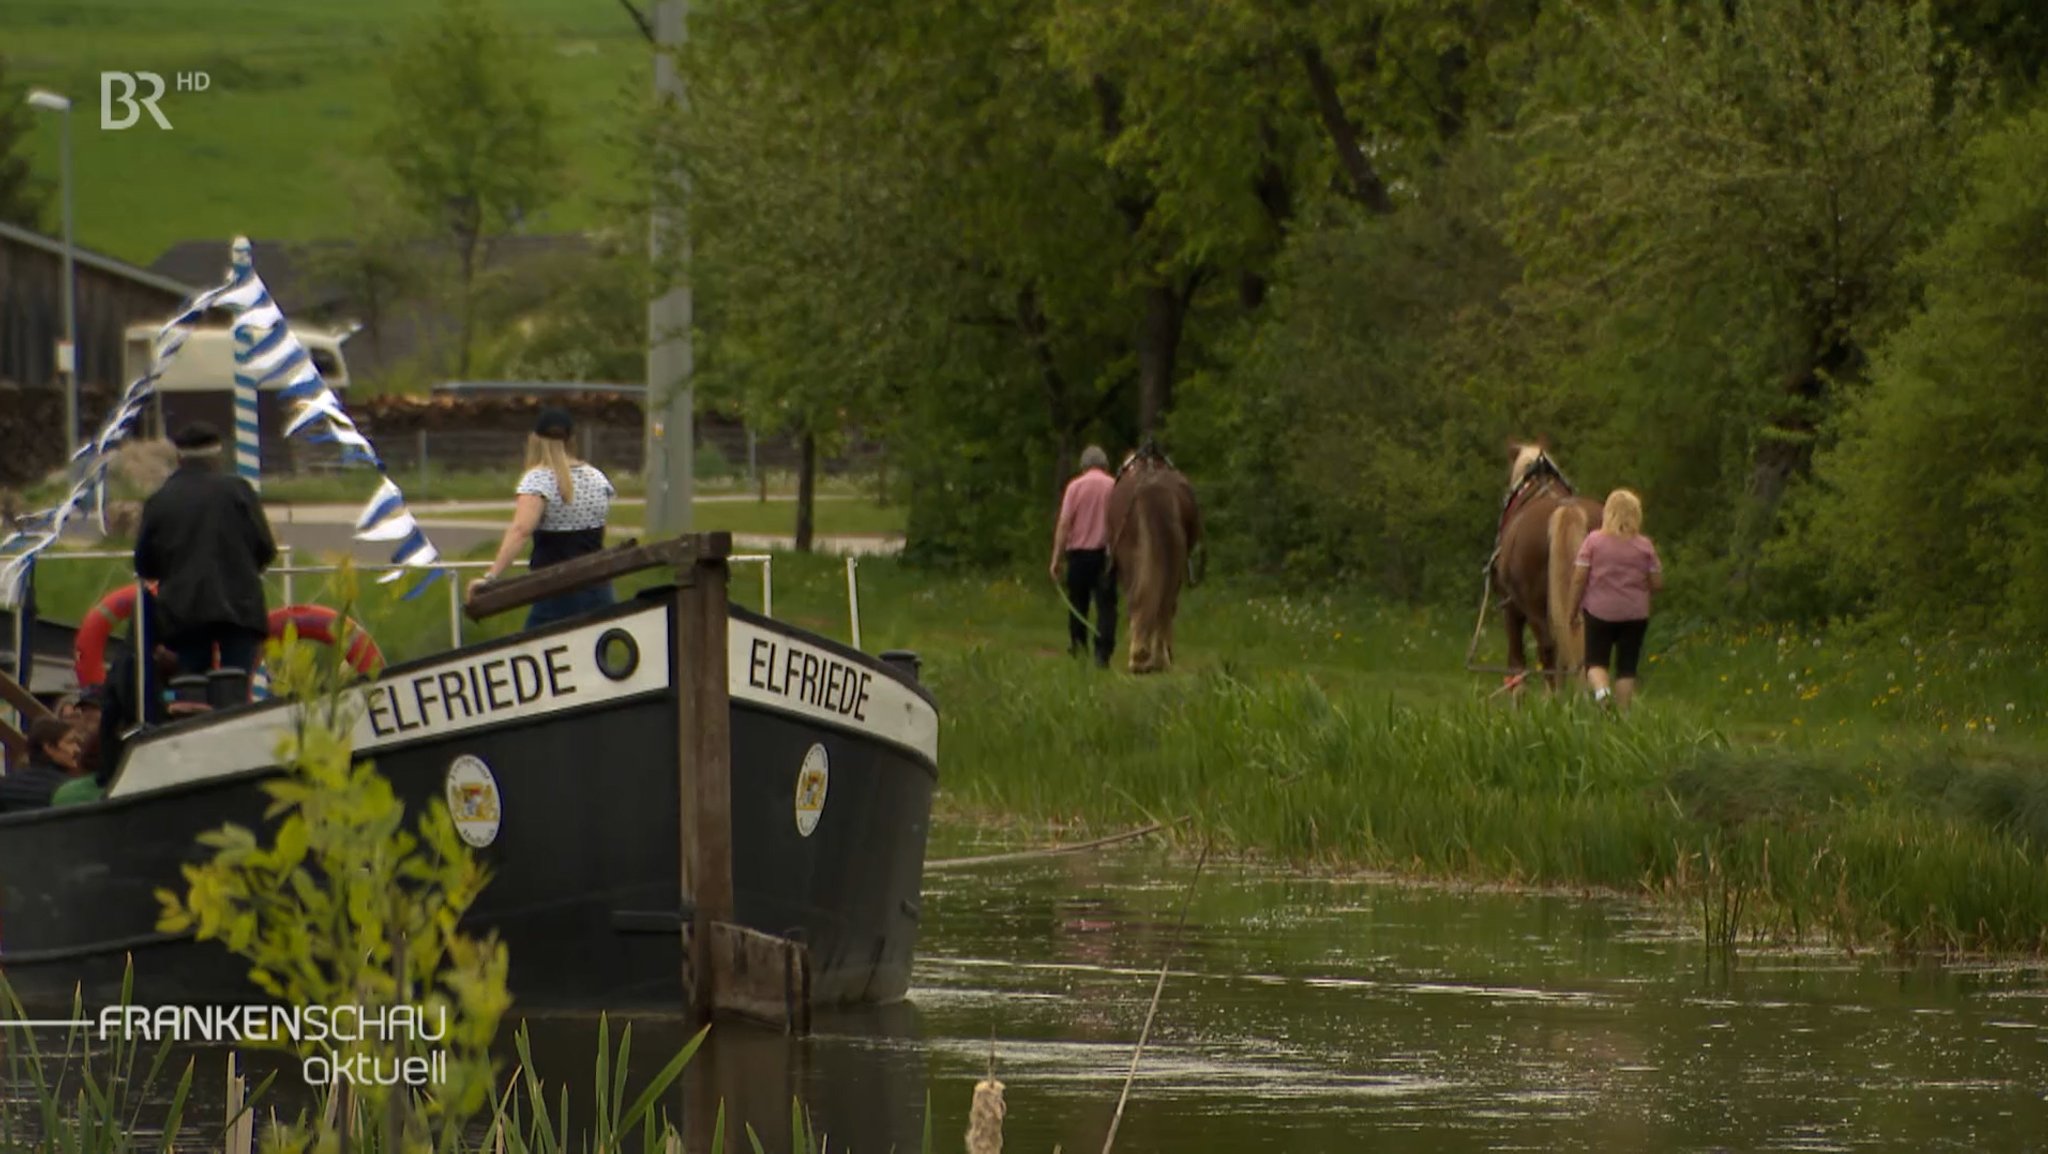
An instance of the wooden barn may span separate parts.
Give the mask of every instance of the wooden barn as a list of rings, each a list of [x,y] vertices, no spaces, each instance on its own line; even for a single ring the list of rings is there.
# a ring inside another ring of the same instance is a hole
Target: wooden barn
[[[0,381],[31,388],[58,387],[56,347],[63,335],[62,279],[64,246],[61,240],[0,222]],[[160,324],[172,318],[178,305],[199,290],[188,284],[81,248],[75,251],[78,363],[80,384],[110,390],[124,386],[125,332],[131,324]]]
[[[64,333],[62,297],[64,244],[58,239],[0,222],[0,485],[22,485],[62,465],[71,448],[63,443],[64,397],[57,365],[57,346]],[[77,351],[81,398],[79,414],[80,436],[89,435],[104,416],[106,407],[126,384],[126,331],[132,324],[163,324],[195,290],[177,280],[81,248],[75,251]]]

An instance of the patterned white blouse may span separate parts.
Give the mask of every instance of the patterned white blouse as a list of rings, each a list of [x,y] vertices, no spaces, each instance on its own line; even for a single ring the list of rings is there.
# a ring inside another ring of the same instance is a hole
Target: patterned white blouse
[[[553,470],[544,466],[531,469],[524,474],[516,490],[517,494],[531,494],[541,496],[546,504],[537,530],[544,532],[560,532],[603,528],[607,522],[611,499],[616,495],[615,487],[602,472],[588,463],[577,463],[572,469],[574,500],[563,502]]]

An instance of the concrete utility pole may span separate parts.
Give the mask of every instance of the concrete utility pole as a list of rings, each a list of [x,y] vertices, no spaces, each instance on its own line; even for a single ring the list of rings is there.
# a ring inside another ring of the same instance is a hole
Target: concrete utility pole
[[[667,175],[671,189],[655,188],[649,243],[650,259],[658,267],[664,260],[664,235],[672,236],[683,277],[676,286],[649,303],[646,415],[646,532],[651,539],[692,531],[694,456],[691,324],[692,306],[687,267],[690,254],[684,211],[665,206],[664,198],[686,189],[684,174],[679,169]],[[658,101],[684,102],[684,87],[671,53],[685,42],[686,0],[659,0],[655,7],[655,90]]]

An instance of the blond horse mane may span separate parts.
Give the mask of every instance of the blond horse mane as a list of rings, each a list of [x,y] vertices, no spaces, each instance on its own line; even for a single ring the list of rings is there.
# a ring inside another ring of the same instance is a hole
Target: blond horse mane
[[[1508,487],[1509,491],[1513,491],[1521,485],[1538,461],[1544,456],[1544,451],[1540,446],[1524,444],[1518,446],[1511,466]]]

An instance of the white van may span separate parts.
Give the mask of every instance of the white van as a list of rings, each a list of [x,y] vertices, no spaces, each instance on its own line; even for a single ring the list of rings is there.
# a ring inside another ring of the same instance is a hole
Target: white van
[[[156,384],[156,401],[151,407],[141,434],[148,437],[167,436],[185,423],[201,419],[210,422],[231,442],[234,428],[235,344],[232,329],[226,325],[194,328]],[[303,346],[326,384],[345,400],[349,381],[343,344],[354,331],[330,332],[291,326],[290,330]],[[289,451],[282,433],[291,413],[279,397],[284,381],[267,384],[258,395],[262,445],[268,472],[272,461],[284,463],[278,454]],[[157,327],[149,325],[134,325],[125,330],[123,384],[147,374]]]

